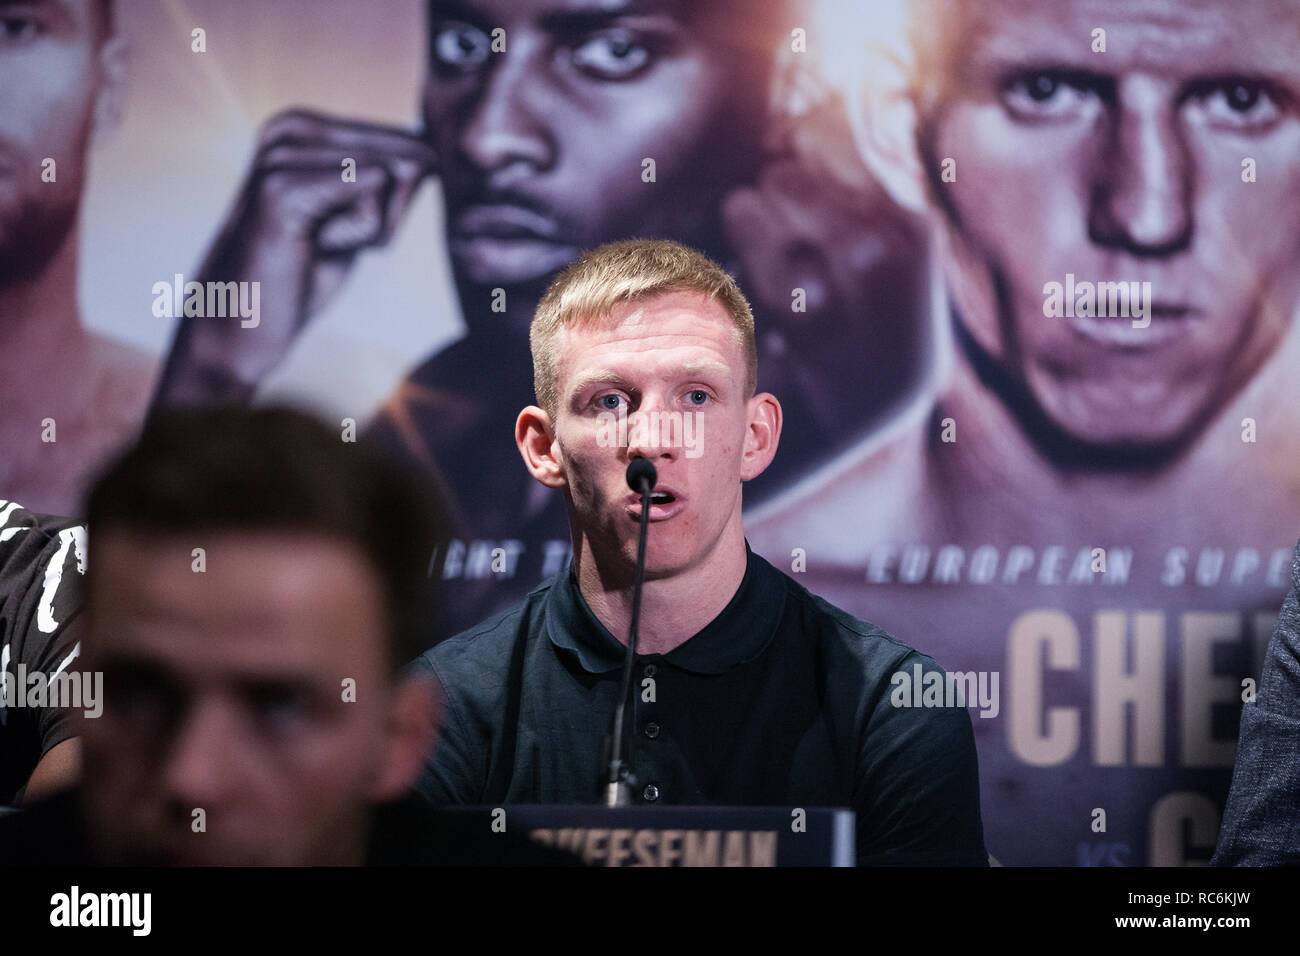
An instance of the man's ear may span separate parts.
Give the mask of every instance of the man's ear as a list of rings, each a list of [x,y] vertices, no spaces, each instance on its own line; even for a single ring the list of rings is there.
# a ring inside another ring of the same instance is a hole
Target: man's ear
[[[370,799],[377,803],[398,799],[414,786],[425,763],[432,753],[437,741],[443,706],[439,682],[432,672],[408,672],[399,678],[391,692],[394,698],[385,729],[384,760],[378,777],[370,789]]]
[[[516,421],[516,443],[528,471],[538,481],[550,488],[560,488],[566,484],[560,446],[554,435],[553,423],[548,413],[538,406],[528,406],[521,411]]]
[[[757,394],[747,401],[747,423],[743,455],[741,465],[741,481],[748,481],[756,477],[766,469],[776,455],[784,415],[780,405],[774,394],[764,392]]]
[[[917,145],[917,115],[910,88],[911,65],[897,55],[880,53],[869,76],[860,76],[849,88],[845,106],[858,151],[872,174],[899,206],[919,214],[927,211],[926,179]]]
[[[100,146],[109,140],[120,124],[125,108],[128,80],[129,48],[126,40],[119,32],[115,32],[101,44],[96,58],[99,77],[99,86],[94,109],[92,141]]]

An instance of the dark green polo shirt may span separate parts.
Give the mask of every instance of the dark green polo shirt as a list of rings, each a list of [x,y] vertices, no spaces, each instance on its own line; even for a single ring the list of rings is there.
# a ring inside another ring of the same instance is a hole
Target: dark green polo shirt
[[[661,804],[850,807],[856,811],[858,864],[987,865],[980,812],[976,750],[969,714],[960,707],[896,707],[891,701],[891,675],[920,663],[925,671],[940,670],[932,659],[818,598],[751,551],[743,580],[728,606],[704,629],[668,654],[639,655],[633,672],[635,709],[631,715],[636,801]],[[571,568],[531,592],[520,604],[434,647],[415,662],[434,671],[446,691],[441,736],[418,785],[421,793],[434,804],[593,803],[601,800],[602,748],[618,695],[624,648],[590,611]]]

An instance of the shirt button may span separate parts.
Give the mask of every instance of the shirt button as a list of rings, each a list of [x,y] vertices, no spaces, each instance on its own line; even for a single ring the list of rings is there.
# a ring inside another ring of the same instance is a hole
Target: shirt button
[[[645,676],[649,677],[653,677],[656,673],[656,665],[652,664],[646,664],[644,670]]]
[[[644,729],[645,736],[650,739],[654,739],[658,737],[661,729],[659,723],[652,721],[647,723]]]
[[[649,802],[654,802],[660,797],[660,791],[656,784],[650,783],[652,784],[647,784],[643,790],[643,798]]]

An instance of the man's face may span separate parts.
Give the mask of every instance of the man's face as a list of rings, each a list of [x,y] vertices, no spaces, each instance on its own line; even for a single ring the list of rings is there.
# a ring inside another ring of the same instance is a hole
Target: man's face
[[[1085,0],[1063,4],[1023,0],[977,0],[954,8],[944,60],[949,64],[921,143],[949,246],[948,282],[962,320],[980,347],[1024,386],[1054,426],[1077,441],[1118,446],[1164,445],[1192,437],[1274,351],[1290,325],[1300,284],[1300,7],[1290,0],[1242,3]],[[1079,282],[1150,282],[1150,326],[1135,329],[1132,318],[1045,317],[1045,283],[1065,284],[1069,273]],[[939,162],[956,159],[956,182],[938,182]],[[1106,52],[1093,52],[1093,30],[1105,28]],[[1257,168],[1257,182],[1243,182],[1243,159]]]
[[[162,540],[109,528],[95,542],[88,666],[103,673],[105,703],[101,717],[84,721],[86,807],[92,835],[106,858],[113,862],[197,864],[298,865],[350,862],[361,845],[383,749],[388,680],[383,594],[377,575],[355,549],[328,539],[301,534],[232,532]],[[192,547],[205,547],[205,571],[195,571]],[[354,701],[343,700],[347,678],[355,680]],[[204,830],[196,832],[197,810],[203,810]]]
[[[484,287],[541,284],[584,249],[631,236],[676,238],[685,242],[715,228],[720,196],[752,173],[760,147],[770,55],[739,40],[732,2],[707,5],[661,0],[436,0],[430,6],[430,65],[423,99],[428,135],[440,157],[452,260],[459,278]],[[492,52],[493,30],[504,29],[505,52]],[[645,159],[655,160],[655,182],[641,181]]]
[[[626,484],[626,469],[632,457],[646,457],[658,470],[656,490],[670,493],[671,500],[651,505],[647,552],[647,578],[666,576],[694,567],[710,555],[730,523],[740,524],[741,482],[753,477],[743,459],[751,403],[746,388],[745,358],[733,324],[720,302],[694,292],[674,292],[641,301],[618,303],[607,321],[591,328],[563,329],[557,338],[556,379],[561,399],[553,422],[572,518],[598,554],[619,555],[629,564],[635,563],[641,500]],[[611,426],[625,412],[627,443],[621,444]]]
[[[0,0],[0,283],[28,276],[42,268],[73,227],[84,182],[85,155],[90,140],[95,108],[103,83],[99,60],[101,49],[95,0]],[[42,161],[48,157],[57,161],[55,181],[44,182]]]

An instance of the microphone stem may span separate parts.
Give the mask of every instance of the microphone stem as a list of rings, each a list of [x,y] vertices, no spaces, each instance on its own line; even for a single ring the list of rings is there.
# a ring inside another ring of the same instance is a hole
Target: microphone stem
[[[641,491],[641,512],[636,564],[634,573],[633,594],[627,653],[625,657],[621,684],[620,703],[616,710],[613,732],[610,772],[607,791],[607,805],[611,807],[629,804],[630,800],[623,772],[625,762],[630,765],[632,758],[631,734],[625,733],[624,726],[625,713],[630,702],[632,673],[637,650],[640,605],[644,573],[651,491],[648,481],[643,481]],[[626,758],[622,755],[626,749]]]

